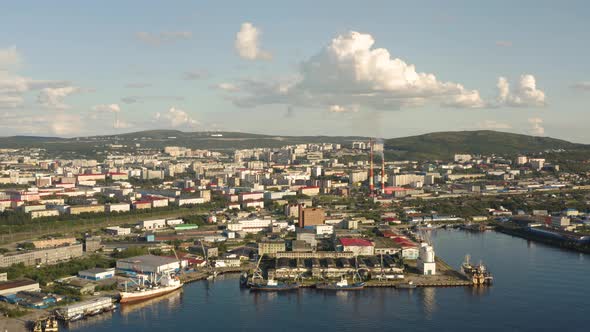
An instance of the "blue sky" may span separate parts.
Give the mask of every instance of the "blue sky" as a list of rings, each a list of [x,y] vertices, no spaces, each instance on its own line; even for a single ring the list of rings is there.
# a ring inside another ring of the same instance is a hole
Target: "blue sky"
[[[189,131],[214,129],[288,135],[368,135],[395,137],[437,131],[490,129],[555,137],[589,143],[587,106],[590,99],[590,50],[587,41],[589,5],[583,1],[571,1],[558,5],[552,1],[413,1],[308,1],[286,2],[256,1],[108,1],[91,2],[69,1],[46,2],[28,1],[4,1],[0,30],[0,99],[0,129],[3,135],[19,134],[73,136],[115,133],[158,128],[170,128]],[[505,78],[502,90],[499,86],[499,77]]]

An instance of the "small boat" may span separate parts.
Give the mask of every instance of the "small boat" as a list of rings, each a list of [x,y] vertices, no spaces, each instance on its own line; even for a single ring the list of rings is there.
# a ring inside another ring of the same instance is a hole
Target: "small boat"
[[[32,330],[34,332],[43,332],[43,326],[41,321],[36,321],[34,324],[34,326]]]
[[[395,288],[402,289],[413,289],[417,287],[412,281],[408,281],[407,283],[403,283],[399,284],[396,285]]]
[[[45,326],[44,331],[47,332],[58,332],[59,330],[58,324],[57,320],[53,317],[49,317],[45,322]]]
[[[364,288],[366,284],[365,282],[355,282],[351,284],[349,284],[347,279],[343,277],[341,280],[335,283],[320,283],[315,285],[316,289],[325,290],[360,290]]]
[[[68,318],[68,322],[72,322],[80,320],[84,318],[85,316],[81,313],[77,314],[76,314],[69,319]]]
[[[300,283],[289,283],[279,282],[273,279],[269,279],[266,283],[253,283],[249,286],[251,291],[289,291],[296,290],[300,288]]]

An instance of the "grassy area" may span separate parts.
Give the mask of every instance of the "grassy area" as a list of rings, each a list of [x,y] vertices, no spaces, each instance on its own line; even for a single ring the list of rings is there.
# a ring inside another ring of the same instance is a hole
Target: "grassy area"
[[[128,215],[111,215],[107,216],[103,215],[92,218],[88,218],[73,220],[34,221],[25,225],[18,225],[18,231],[15,231],[16,226],[6,225],[0,225],[0,244],[11,243],[36,238],[45,235],[59,233],[64,235],[69,234],[75,234],[83,232],[95,230],[103,227],[137,223],[142,220],[157,218],[177,218],[185,216],[191,216],[209,213],[209,207],[197,208],[177,208],[173,210],[154,210],[147,213]]]
[[[106,268],[113,267],[115,263],[114,259],[108,258],[101,255],[95,254],[86,257],[74,259],[67,262],[51,265],[43,266],[38,268],[34,266],[24,266],[24,264],[15,264],[10,267],[0,269],[0,272],[8,272],[8,279],[27,278],[32,279],[44,285],[55,280],[56,279],[77,274],[81,270],[98,267]]]
[[[0,312],[1,316],[11,318],[16,318],[21,317],[29,313],[29,311],[15,306],[3,303],[0,303]]]

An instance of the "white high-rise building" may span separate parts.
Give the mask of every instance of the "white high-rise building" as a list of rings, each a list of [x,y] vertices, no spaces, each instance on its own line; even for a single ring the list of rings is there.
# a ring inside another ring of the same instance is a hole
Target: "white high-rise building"
[[[541,158],[532,158],[528,160],[531,165],[531,167],[537,170],[541,170],[544,167],[545,159]]]

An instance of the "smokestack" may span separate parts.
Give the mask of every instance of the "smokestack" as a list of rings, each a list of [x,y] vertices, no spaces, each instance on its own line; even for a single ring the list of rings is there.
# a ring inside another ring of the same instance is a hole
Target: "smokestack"
[[[369,188],[371,193],[373,193],[374,189],[374,172],[373,167],[374,169],[373,160],[373,148],[374,150],[373,143],[373,139],[371,138],[369,142],[370,146],[370,167]]]
[[[298,224],[299,228],[303,228],[304,224],[303,223],[303,204],[299,203],[298,204]]]
[[[384,154],[384,150],[382,150],[381,153],[382,164],[381,171],[381,193],[384,194],[385,194],[385,177],[384,179],[385,171],[385,163]]]

